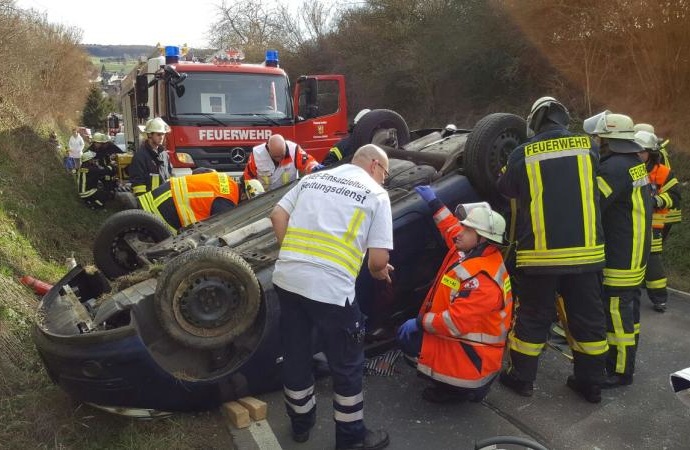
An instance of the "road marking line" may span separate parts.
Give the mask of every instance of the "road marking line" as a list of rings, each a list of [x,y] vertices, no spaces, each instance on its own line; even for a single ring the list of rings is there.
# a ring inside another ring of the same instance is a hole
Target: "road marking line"
[[[269,424],[266,420],[259,420],[252,423],[249,428],[252,437],[258,446],[259,450],[283,450],[279,443]]]
[[[667,290],[676,294],[686,297],[690,298],[690,293],[683,291],[667,287]]]

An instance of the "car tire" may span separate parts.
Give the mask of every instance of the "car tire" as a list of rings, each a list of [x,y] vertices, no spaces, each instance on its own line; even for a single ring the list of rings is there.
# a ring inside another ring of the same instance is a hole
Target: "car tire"
[[[227,248],[211,247],[200,247],[184,253],[167,264],[158,279],[154,302],[157,316],[162,327],[169,336],[181,344],[192,348],[203,349],[211,349],[226,346],[249,329],[256,319],[260,308],[261,294],[259,283],[250,265],[238,254]]]
[[[93,256],[96,267],[110,280],[130,273],[141,267],[137,257],[137,253],[130,244],[133,241],[143,246],[147,244],[153,245],[174,235],[169,226],[161,219],[143,210],[133,209],[118,212],[109,217],[100,228],[95,238],[93,249]]]
[[[465,146],[463,159],[464,171],[472,184],[479,192],[492,198],[498,196],[496,181],[501,168],[506,164],[508,157],[512,151],[526,140],[526,122],[519,116],[507,113],[490,114],[479,120],[469,135]]]
[[[388,145],[394,147],[401,147],[410,142],[410,134],[409,129],[404,119],[399,114],[394,111],[385,109],[376,109],[365,114],[358,122],[354,129],[353,136],[354,149],[357,149],[363,145],[370,143],[384,144],[387,136],[387,131],[393,129],[396,131],[397,145]]]

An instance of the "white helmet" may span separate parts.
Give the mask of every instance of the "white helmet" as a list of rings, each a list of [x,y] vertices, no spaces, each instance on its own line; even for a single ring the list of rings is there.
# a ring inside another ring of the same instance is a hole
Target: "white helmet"
[[[653,126],[649,124],[643,123],[638,123],[640,124],[635,124],[633,128],[635,132],[641,131],[645,131],[651,133],[655,133],[655,130]]]
[[[651,152],[659,151],[659,145],[660,141],[657,136],[653,133],[646,131],[642,130],[635,133],[635,142],[645,149]]]
[[[549,96],[545,96],[536,100],[532,106],[526,121],[527,123],[527,136],[532,137],[542,127],[543,123],[547,120],[565,127],[569,126],[570,118],[568,110],[564,105],[554,98]]]
[[[364,116],[372,110],[369,109],[362,109],[362,110],[358,112],[356,116],[354,117],[353,124],[356,125],[359,121]]]
[[[95,158],[96,157],[96,153],[92,151],[87,151],[83,153],[81,157],[81,162],[84,163],[89,161]]]
[[[259,196],[265,192],[263,185],[259,181],[255,179],[252,179],[245,181],[245,188],[247,195],[249,199]]]
[[[160,118],[159,117],[148,120],[144,129],[144,133],[167,133],[170,131],[170,127]]]
[[[480,235],[496,243],[501,244],[504,242],[504,235],[506,224],[505,219],[499,214],[487,206],[479,205],[470,209],[465,219],[459,222],[464,225],[475,230]],[[464,210],[468,209],[466,204]]]
[[[108,136],[103,133],[98,132],[93,135],[92,141],[96,143],[105,143],[109,141],[109,140]]]
[[[629,116],[621,114],[615,114],[607,110],[585,120],[583,124],[583,129],[587,134],[594,135],[607,139],[611,151],[618,153],[636,153],[643,150],[635,141],[635,133],[633,121]]]

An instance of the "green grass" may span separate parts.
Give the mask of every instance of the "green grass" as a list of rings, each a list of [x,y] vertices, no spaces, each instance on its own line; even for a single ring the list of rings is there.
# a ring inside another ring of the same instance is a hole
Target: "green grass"
[[[105,70],[109,72],[120,72],[126,75],[135,67],[137,63],[137,59],[130,59],[126,60],[124,64],[120,62],[108,61],[101,61],[102,57],[94,57],[90,57],[90,58],[94,66],[100,70],[105,64]]]

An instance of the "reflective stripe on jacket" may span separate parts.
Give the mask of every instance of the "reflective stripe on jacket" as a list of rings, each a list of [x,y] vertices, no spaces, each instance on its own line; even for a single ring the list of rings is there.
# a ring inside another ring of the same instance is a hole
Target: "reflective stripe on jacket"
[[[461,261],[452,239],[461,229],[458,220],[444,207],[433,216],[450,249],[419,312],[424,332],[417,368],[421,372],[438,381],[455,386],[467,388],[477,388],[489,383],[500,369],[507,335],[511,321],[512,299],[509,276],[505,268],[501,254],[491,243],[478,255]]]
[[[668,221],[667,218],[671,208],[680,204],[681,194],[678,181],[671,170],[663,164],[657,163],[650,168],[649,175],[650,181],[655,198],[652,220],[652,226],[654,230],[662,230]],[[651,252],[663,252],[663,241],[662,234],[652,232]],[[657,201],[661,202],[661,206],[658,206]]]
[[[239,189],[236,182],[225,173],[214,172],[170,178],[170,190],[182,226],[184,227],[208,218],[211,214],[213,201],[217,198],[224,198],[237,205],[239,201]]]

